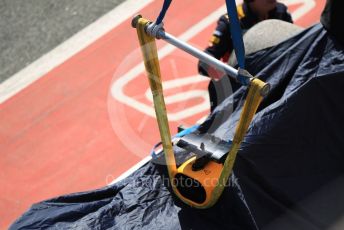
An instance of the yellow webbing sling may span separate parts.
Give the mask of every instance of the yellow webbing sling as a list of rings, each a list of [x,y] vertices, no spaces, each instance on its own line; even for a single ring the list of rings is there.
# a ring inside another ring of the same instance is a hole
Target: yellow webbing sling
[[[256,78],[251,81],[241,115],[230,150],[223,165],[212,161],[206,166],[211,172],[210,174],[216,183],[208,186],[204,183],[204,174],[201,172],[193,172],[189,169],[190,164],[196,159],[192,158],[183,163],[179,168],[177,168],[174,154],[171,139],[165,103],[163,93],[159,63],[157,49],[154,36],[153,38],[145,32],[145,28],[150,22],[144,18],[139,18],[136,25],[137,32],[142,52],[147,75],[153,96],[155,110],[161,138],[169,176],[174,193],[184,202],[196,208],[208,208],[215,204],[222,193],[225,186],[232,171],[238,150],[248,128],[259,105],[262,99],[262,90],[267,84]],[[201,203],[196,202],[183,196],[178,190],[175,185],[175,176],[181,173],[198,180],[205,187],[206,197],[205,201]]]
[[[164,151],[170,179],[172,178],[172,174],[176,171],[176,164],[172,146],[171,138],[166,109],[163,93],[161,78],[160,68],[155,40],[155,38],[150,36],[146,33],[144,28],[149,22],[147,19],[140,18],[138,22],[137,28],[137,32],[139,39],[140,44],[143,55],[144,63],[150,86],[153,96],[154,105],[157,119],[163,147]]]

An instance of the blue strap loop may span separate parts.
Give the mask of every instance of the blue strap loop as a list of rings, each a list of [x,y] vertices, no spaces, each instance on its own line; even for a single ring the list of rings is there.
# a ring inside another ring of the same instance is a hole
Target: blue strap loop
[[[237,58],[238,64],[241,69],[245,69],[245,51],[240,24],[238,17],[236,4],[235,0],[226,0],[226,4],[228,16],[229,16],[230,23],[230,30],[232,38],[232,41],[235,53]],[[240,80],[240,75],[239,77],[239,82]]]
[[[157,26],[158,25],[162,22],[169,7],[172,1],[173,0],[164,0],[163,6],[161,11],[156,21]]]

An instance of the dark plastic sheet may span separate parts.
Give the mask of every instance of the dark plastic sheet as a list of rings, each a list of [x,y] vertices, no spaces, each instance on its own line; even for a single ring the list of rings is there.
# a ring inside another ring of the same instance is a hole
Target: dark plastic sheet
[[[93,191],[62,196],[35,204],[12,225],[10,229],[36,229],[45,228],[68,229],[323,229],[334,227],[344,215],[344,89],[344,48],[319,24],[275,47],[260,51],[247,58],[248,71],[271,83],[272,89],[268,97],[264,99],[251,125],[238,155],[230,181],[219,201],[214,207],[206,210],[199,210],[191,208],[179,201],[170,191],[165,167],[150,162],[127,178],[112,186]],[[200,132],[209,132],[225,140],[231,140],[240,112],[245,94],[245,88],[239,88],[231,97],[226,98],[199,129]],[[227,116],[229,108],[234,109],[230,120]]]

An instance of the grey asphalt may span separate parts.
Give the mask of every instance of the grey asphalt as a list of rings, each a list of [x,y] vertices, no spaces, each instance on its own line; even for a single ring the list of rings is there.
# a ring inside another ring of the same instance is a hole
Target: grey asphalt
[[[51,50],[76,33],[100,17],[113,9],[124,0],[0,0],[0,83]]]

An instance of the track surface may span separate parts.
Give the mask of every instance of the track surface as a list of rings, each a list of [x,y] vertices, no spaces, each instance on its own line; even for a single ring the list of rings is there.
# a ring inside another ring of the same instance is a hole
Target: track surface
[[[5,228],[34,202],[63,194],[98,188],[109,183],[149,154],[151,146],[159,140],[158,130],[154,118],[148,84],[144,74],[135,30],[130,27],[130,18],[137,12],[130,12],[124,21],[75,54],[60,63],[27,86],[12,95],[3,97],[9,92],[0,92],[2,99],[0,106],[0,170],[0,229]],[[171,131],[175,133],[178,124],[192,125],[208,114],[207,87],[207,79],[198,76],[196,72],[196,60],[159,40],[158,44],[169,114]],[[174,2],[167,15],[165,27],[168,32],[201,48],[205,47],[209,36],[214,28],[216,20],[225,10],[223,0],[205,1],[186,0]],[[306,27],[318,21],[325,1],[289,0],[284,2],[288,4],[297,24]],[[161,1],[152,1],[139,12],[147,18],[154,20],[161,7]]]

